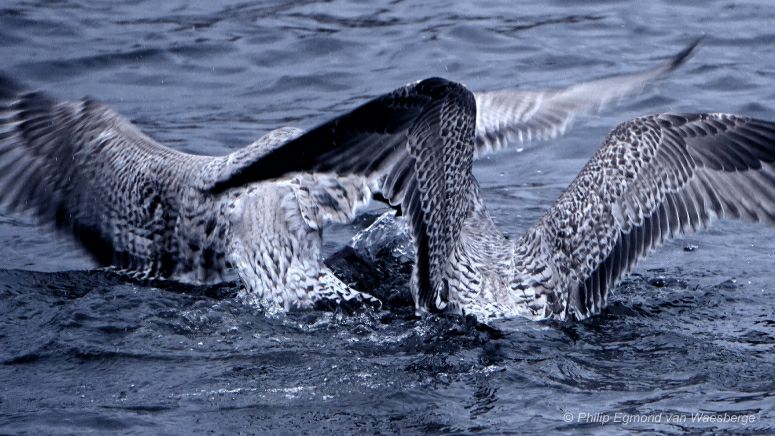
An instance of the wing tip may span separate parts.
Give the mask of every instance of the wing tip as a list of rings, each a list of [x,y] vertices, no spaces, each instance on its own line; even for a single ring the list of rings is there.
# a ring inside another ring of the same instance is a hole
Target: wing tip
[[[667,66],[666,71],[672,71],[682,66],[696,53],[697,49],[701,42],[706,38],[704,34],[696,39],[686,47],[678,53],[671,58],[668,62]]]

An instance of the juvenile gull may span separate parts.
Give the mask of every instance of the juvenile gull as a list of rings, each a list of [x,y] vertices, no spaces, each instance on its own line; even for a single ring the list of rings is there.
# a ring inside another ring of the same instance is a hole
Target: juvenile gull
[[[176,151],[156,142],[111,108],[89,99],[62,103],[41,92],[31,91],[0,74],[0,203],[11,210],[30,211],[40,220],[75,238],[98,262],[148,278],[167,278],[196,283],[220,281],[229,266],[234,266],[245,285],[244,297],[271,310],[310,307],[320,300],[376,302],[372,297],[356,292],[336,278],[321,260],[321,230],[327,222],[351,222],[357,207],[371,199],[366,179],[359,175],[335,176],[304,173],[284,181],[249,183],[216,198],[204,192],[219,180],[241,181],[252,163],[303,132],[299,129],[285,128],[273,131],[257,141],[226,156],[198,156]],[[559,136],[576,118],[639,91],[646,83],[682,64],[693,46],[663,64],[641,73],[613,77],[557,90],[537,91],[509,90],[479,93],[476,100],[482,116],[476,140],[482,149],[495,149],[506,143]],[[362,119],[364,132],[381,122],[402,124],[417,115],[409,109],[405,113],[391,112],[392,120]],[[299,153],[300,164],[314,150],[329,143],[321,142]],[[343,162],[356,158],[343,156]]]
[[[584,319],[600,311],[606,304],[609,291],[649,251],[678,234],[704,229],[716,218],[736,218],[775,225],[775,123],[731,114],[661,114],[641,117],[623,123],[613,129],[577,177],[544,216],[517,240],[509,240],[496,228],[483,203],[471,168],[477,149],[482,150],[475,133],[477,99],[464,86],[434,77],[382,96],[287,143],[212,186],[215,193],[247,183],[277,178],[301,171],[363,176],[380,182],[377,189],[404,210],[415,244],[416,256],[411,285],[417,310],[472,314],[480,318],[524,316],[533,319]]]

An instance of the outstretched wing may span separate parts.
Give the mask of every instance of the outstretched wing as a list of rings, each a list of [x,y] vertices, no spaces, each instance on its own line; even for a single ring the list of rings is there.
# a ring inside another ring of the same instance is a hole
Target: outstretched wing
[[[578,84],[562,89],[538,90],[525,90],[511,89],[496,91],[475,93],[477,106],[476,149],[476,157],[501,149],[508,145],[523,144],[533,141],[555,138],[565,133],[571,126],[577,117],[599,111],[612,104],[616,104],[641,91],[647,84],[685,64],[701,40],[697,40],[689,46],[665,62],[651,69],[637,73],[617,76]]]
[[[165,238],[174,224],[176,201],[169,191],[176,189],[182,171],[191,171],[198,158],[180,153],[162,146],[141,132],[127,120],[107,107],[88,99],[76,102],[57,102],[43,93],[28,90],[0,74],[0,204],[14,210],[29,210],[40,219],[72,234],[100,263],[145,270],[154,275],[170,275],[176,249]],[[169,184],[160,184],[160,178]]]
[[[564,317],[584,318],[599,311],[605,305],[608,290],[651,249],[677,234],[702,229],[717,217],[742,219],[775,223],[775,123],[727,114],[663,114],[639,118],[623,123],[610,133],[607,139],[556,204],[528,234],[542,238],[555,265],[567,265],[569,269],[554,301],[566,301]]]
[[[346,114],[321,125],[261,157],[241,170],[213,184],[210,191],[216,193],[257,181],[277,178],[295,172],[335,173],[341,176],[355,174],[379,181],[381,193],[394,204],[400,204],[410,223],[415,240],[417,252],[413,287],[418,307],[443,307],[446,302],[446,288],[444,276],[454,244],[457,240],[463,221],[471,206],[470,195],[476,106],[473,95],[461,85],[437,77],[403,87],[374,99]]]

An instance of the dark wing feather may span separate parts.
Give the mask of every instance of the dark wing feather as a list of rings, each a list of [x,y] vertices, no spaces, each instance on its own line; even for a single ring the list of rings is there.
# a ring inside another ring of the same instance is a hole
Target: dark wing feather
[[[391,203],[400,204],[409,221],[416,242],[417,262],[413,279],[417,305],[421,308],[443,308],[446,302],[446,287],[443,277],[465,216],[470,208],[471,171],[476,109],[473,95],[463,86],[443,79],[433,78],[403,87],[374,99],[348,113],[321,125],[261,157],[230,176],[215,182],[209,191],[216,193],[257,181],[277,178],[296,172],[335,173],[342,176],[352,174],[382,180],[380,190]]]
[[[476,137],[476,156],[499,150],[509,145],[524,144],[534,141],[555,138],[563,134],[570,128],[577,117],[597,112],[608,106],[622,102],[625,98],[638,93],[648,84],[683,65],[695,50],[701,40],[697,40],[685,49],[657,67],[642,72],[611,77],[578,84],[566,88],[543,90],[527,90],[511,89],[475,93],[477,108]]]
[[[368,176],[383,172],[382,167],[388,166],[407,153],[406,144],[408,131],[427,104],[433,100],[433,85],[429,80],[404,87],[375,98],[352,111],[310,130],[299,137],[242,166],[240,170],[211,185],[210,192],[216,193],[257,181],[275,179],[292,172],[335,172],[341,174],[360,174]]]
[[[607,291],[651,249],[677,234],[703,229],[715,218],[737,218],[775,224],[775,123],[727,114],[663,114],[638,118],[624,123],[611,132],[601,147],[557,203],[531,231],[541,233],[552,248],[555,263],[569,266],[566,287],[560,292],[568,292],[566,317],[584,318],[599,311],[606,303]],[[575,231],[562,233],[565,226]]]

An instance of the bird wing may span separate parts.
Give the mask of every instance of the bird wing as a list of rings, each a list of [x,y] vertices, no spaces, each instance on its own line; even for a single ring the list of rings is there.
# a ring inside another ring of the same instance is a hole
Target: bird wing
[[[597,112],[611,105],[620,103],[630,96],[637,94],[648,84],[681,66],[689,59],[701,40],[697,40],[682,51],[656,67],[636,73],[615,76],[574,85],[566,88],[542,90],[529,90],[511,89],[475,93],[477,107],[476,136],[476,157],[510,146],[554,138],[562,135],[570,128],[577,117]]]
[[[42,92],[28,90],[11,79],[0,75],[0,203],[11,210],[30,211],[42,221],[72,234],[101,264],[146,270],[155,275],[168,276],[174,263],[175,248],[169,245],[167,237],[172,230],[178,205],[174,193],[185,172],[198,162],[197,157],[177,152],[161,145],[143,133],[130,122],[106,106],[88,99],[75,102],[59,102]]]
[[[553,260],[556,272],[565,269],[564,285],[556,289],[553,301],[564,301],[565,317],[584,318],[599,311],[605,305],[608,291],[650,250],[676,235],[705,228],[714,218],[734,218],[775,223],[775,123],[741,116],[714,113],[710,114],[664,114],[637,118],[620,125],[611,132],[597,152],[555,204],[537,224],[526,233],[526,241],[539,236],[547,250],[543,255]],[[525,257],[536,256],[536,253],[526,253]]]

